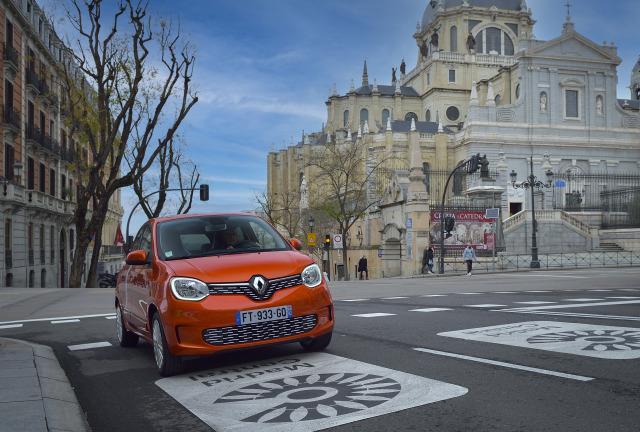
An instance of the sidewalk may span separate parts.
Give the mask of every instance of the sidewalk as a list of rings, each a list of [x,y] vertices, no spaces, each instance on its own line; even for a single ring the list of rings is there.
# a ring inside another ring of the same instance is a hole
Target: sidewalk
[[[18,432],[63,431],[84,432],[90,429],[72,388],[52,349],[46,346],[33,344],[13,339],[0,338],[0,432]]]

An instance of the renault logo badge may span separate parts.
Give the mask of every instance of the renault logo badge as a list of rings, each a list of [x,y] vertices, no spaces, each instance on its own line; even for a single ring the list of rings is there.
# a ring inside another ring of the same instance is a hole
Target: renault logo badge
[[[255,291],[255,292],[261,296],[265,293],[268,287],[268,281],[264,278],[260,276],[254,276],[250,282],[250,284]]]

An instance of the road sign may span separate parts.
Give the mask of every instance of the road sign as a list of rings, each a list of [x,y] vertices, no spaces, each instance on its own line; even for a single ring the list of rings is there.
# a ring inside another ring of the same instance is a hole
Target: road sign
[[[557,179],[555,182],[555,187],[558,188],[562,188],[566,187],[566,181],[562,179]]]
[[[485,210],[485,218],[490,219],[498,219],[500,214],[500,208],[491,208]]]
[[[308,233],[307,239],[308,241],[308,246],[311,247],[316,247],[317,243],[317,234],[315,233]]]
[[[342,235],[338,234],[333,234],[332,236],[333,248],[336,249],[343,249],[343,240]]]

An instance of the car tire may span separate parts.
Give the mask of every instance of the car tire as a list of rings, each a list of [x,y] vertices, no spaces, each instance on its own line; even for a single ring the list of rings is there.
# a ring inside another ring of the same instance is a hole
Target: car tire
[[[331,341],[332,337],[332,332],[330,332],[310,340],[299,342],[305,351],[311,352],[322,351],[327,348]]]
[[[137,345],[139,339],[138,335],[127,330],[126,326],[122,312],[122,308],[118,305],[116,308],[116,317],[115,321],[116,329],[116,334],[118,342],[121,347],[133,347]]]
[[[174,376],[182,371],[182,362],[181,358],[173,355],[168,348],[168,346],[159,314],[157,312],[153,315],[152,322],[152,337],[154,357],[159,374],[164,377]]]

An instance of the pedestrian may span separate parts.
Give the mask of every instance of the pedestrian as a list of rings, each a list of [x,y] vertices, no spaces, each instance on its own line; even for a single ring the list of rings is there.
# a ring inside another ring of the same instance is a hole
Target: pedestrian
[[[368,263],[366,257],[363,255],[360,259],[358,263],[358,267],[359,279],[363,281],[363,273],[366,278],[367,281],[368,279]]]
[[[476,256],[475,251],[470,244],[467,244],[467,245],[463,252],[463,259],[466,263],[467,267],[467,274],[468,276],[472,276],[472,272],[473,262],[477,260]]]
[[[423,261],[422,259],[423,269],[423,273],[433,274],[434,256],[434,252],[432,246],[429,246],[425,251],[423,255]]]

